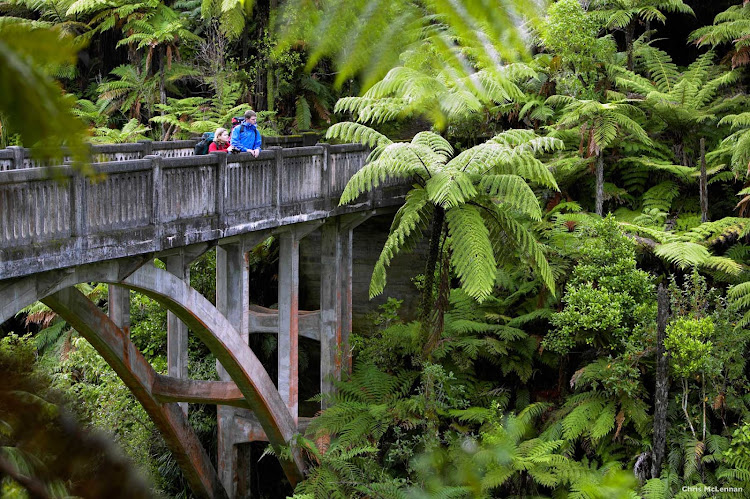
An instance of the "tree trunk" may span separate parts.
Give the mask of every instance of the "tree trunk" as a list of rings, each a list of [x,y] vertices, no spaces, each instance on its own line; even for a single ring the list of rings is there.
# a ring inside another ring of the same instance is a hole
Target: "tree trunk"
[[[634,66],[633,45],[634,39],[635,25],[636,19],[632,18],[625,30],[626,51],[627,55],[627,68],[630,72],[634,70]]]
[[[596,203],[595,210],[597,215],[603,216],[603,208],[604,186],[604,160],[601,151],[597,157],[596,168]]]
[[[445,211],[441,206],[435,206],[430,241],[430,247],[425,269],[425,277],[419,316],[424,323],[428,322],[433,305],[434,289],[434,276],[440,251],[440,242],[445,216]]]
[[[269,60],[268,65],[266,79],[267,81],[266,86],[266,90],[267,110],[271,111],[275,111],[275,83],[274,79],[275,73],[270,61]]]
[[[700,193],[701,219],[702,223],[709,221],[708,206],[707,179],[705,152],[705,138],[700,138],[700,162],[701,166],[700,173],[700,185],[699,183]]]
[[[664,460],[666,452],[667,411],[669,395],[668,365],[669,357],[664,348],[666,325],[669,312],[669,300],[666,289],[662,283],[658,286],[657,299],[658,306],[657,325],[656,362],[656,373],[654,403],[654,421],[653,454],[651,473],[652,478],[657,478],[660,474],[661,466]]]
[[[166,94],[166,87],[165,83],[166,79],[165,75],[166,67],[166,48],[162,47],[160,51],[160,65],[159,70],[160,78],[159,82],[160,102],[162,105],[166,105],[167,101]],[[166,127],[166,123],[161,123],[161,136],[164,137],[165,135]],[[160,112],[160,116],[164,116],[166,112],[163,107]]]

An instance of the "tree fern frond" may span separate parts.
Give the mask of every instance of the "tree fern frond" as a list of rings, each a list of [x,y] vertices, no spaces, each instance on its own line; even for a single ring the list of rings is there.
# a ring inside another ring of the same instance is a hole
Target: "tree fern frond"
[[[389,145],[394,143],[384,135],[367,126],[352,122],[341,122],[333,125],[326,131],[326,138],[334,138],[348,142],[358,142],[367,145],[371,147]]]
[[[469,295],[481,302],[489,296],[493,288],[496,263],[493,250],[489,240],[489,233],[477,209],[472,206],[462,205],[446,211],[446,219],[451,240],[452,257],[451,262],[461,283],[462,289]]]
[[[703,265],[711,255],[705,247],[696,243],[679,241],[680,242],[672,242],[660,245],[654,249],[654,253],[658,256],[665,259],[671,263],[676,265],[682,269]]]
[[[429,209],[427,204],[428,198],[425,190],[415,188],[408,193],[404,204],[399,210],[394,220],[392,228],[374,268],[369,290],[370,298],[382,293],[386,283],[386,270],[392,259],[410,240],[422,237],[422,232],[426,227],[426,220]]]
[[[485,175],[480,179],[479,188],[481,191],[514,209],[527,215],[534,220],[541,221],[541,209],[538,201],[535,195],[524,179],[516,175]]]

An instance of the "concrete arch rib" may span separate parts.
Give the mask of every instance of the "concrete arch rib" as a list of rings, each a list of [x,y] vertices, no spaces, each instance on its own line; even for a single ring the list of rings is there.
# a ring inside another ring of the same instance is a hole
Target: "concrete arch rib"
[[[205,450],[194,433],[181,409],[177,403],[161,403],[153,396],[152,387],[157,374],[148,362],[135,347],[126,334],[115,324],[93,303],[74,287],[70,287],[47,296],[42,300],[87,339],[114,370],[131,391],[160,431],[182,470],[194,494],[199,497],[214,499],[226,499],[227,494]]]
[[[150,296],[165,306],[182,320],[206,345],[222,365],[242,393],[266,432],[270,443],[277,446],[290,444],[296,432],[296,425],[283,400],[265,369],[247,344],[228,320],[202,295],[171,273],[149,266],[139,269],[119,284]],[[282,460],[281,464],[288,479],[294,485],[304,477],[305,463],[298,450],[292,449],[293,460]]]
[[[228,320],[207,300],[195,290],[172,274],[149,265],[138,268],[144,261],[135,259],[121,259],[60,270],[0,283],[0,323],[5,321],[23,308],[54,293],[82,282],[103,282],[117,284],[143,293],[153,298],[179,317],[210,349],[236,384],[257,416],[272,445],[287,445],[296,432],[294,421],[271,379],[251,350]],[[281,461],[285,473],[293,486],[304,477],[305,465],[300,453],[296,449],[292,454],[294,459]]]

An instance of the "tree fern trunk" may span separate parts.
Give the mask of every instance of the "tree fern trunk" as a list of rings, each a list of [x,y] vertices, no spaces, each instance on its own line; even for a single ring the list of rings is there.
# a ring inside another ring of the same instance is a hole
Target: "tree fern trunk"
[[[630,72],[634,70],[634,66],[633,45],[636,19],[632,18],[625,30],[625,35],[627,58],[627,68]]]
[[[160,77],[159,81],[160,103],[165,106],[167,101],[166,96],[165,73],[166,69],[165,65],[166,59],[166,48],[162,47],[160,51],[160,64],[159,71]],[[161,123],[161,132],[162,140],[167,140],[163,138],[165,135],[165,123]],[[161,116],[165,116],[166,112],[163,107],[160,112]]]
[[[667,410],[669,396],[668,367],[669,358],[665,351],[664,345],[666,326],[669,310],[669,301],[666,289],[661,283],[658,288],[657,301],[658,305],[656,355],[656,371],[654,405],[654,421],[653,454],[651,473],[652,478],[658,478],[666,453]]]
[[[436,206],[434,211],[430,241],[430,246],[425,269],[425,278],[420,309],[420,318],[425,324],[428,322],[433,303],[434,291],[434,276],[439,255],[440,249],[440,241],[444,223],[445,215],[444,209],[440,206]]]
[[[601,152],[597,157],[596,170],[596,203],[595,210],[597,215],[603,216],[604,176],[604,160]]]
[[[701,164],[700,177],[700,196],[701,218],[702,223],[709,221],[708,206],[707,178],[705,152],[705,138],[700,138],[700,160]]]

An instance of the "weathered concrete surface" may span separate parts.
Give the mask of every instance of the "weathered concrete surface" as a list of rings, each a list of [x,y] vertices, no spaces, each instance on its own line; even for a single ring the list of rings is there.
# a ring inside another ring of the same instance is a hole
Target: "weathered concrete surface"
[[[234,238],[237,240],[217,246],[216,273],[216,300],[217,308],[236,329],[243,344],[248,345],[248,323],[246,309],[249,304],[249,273],[246,251],[268,235],[264,231],[253,233],[249,236]],[[233,430],[234,408],[227,405],[217,406],[218,448],[217,456],[220,478],[232,499],[237,495],[238,474],[236,452],[233,440],[230,437]],[[229,374],[217,360],[217,370],[221,380],[230,380]]]
[[[108,310],[110,319],[129,336],[130,332],[130,291],[124,288],[114,285],[108,285]]]
[[[167,355],[168,375],[175,378],[184,379],[188,379],[188,328],[173,312],[167,311]],[[164,258],[164,262],[167,270],[181,280],[189,284],[190,280],[190,262],[184,251],[181,251],[176,254]],[[182,402],[180,406],[185,414],[188,415],[188,405]]]
[[[400,312],[406,317],[414,317],[418,303],[418,292],[411,279],[416,274],[423,272],[424,263],[427,250],[426,242],[418,245],[412,253],[404,252],[398,254],[393,260],[388,270],[387,283],[384,294],[369,300],[369,286],[373,267],[379,256],[388,233],[395,208],[385,208],[377,211],[372,217],[365,220],[353,229],[352,246],[352,327],[357,331],[369,326],[365,316],[378,312],[378,307],[384,303],[388,297],[404,300]],[[322,231],[316,231],[302,241],[300,247],[300,306],[304,308],[316,308],[321,302],[321,277],[325,271],[321,261],[320,249],[322,242]],[[362,212],[351,216],[365,216],[368,212]]]
[[[158,376],[150,365],[130,341],[128,335],[113,322],[93,303],[74,287],[70,287],[47,296],[43,301],[87,339],[114,370],[142,405],[161,433],[167,445],[171,450],[194,494],[199,497],[212,498],[227,498],[226,491],[219,481],[218,476],[205,450],[194,433],[180,407],[173,403],[164,403],[156,398],[152,390],[153,385]]]
[[[249,327],[250,333],[278,333],[278,323],[279,311],[274,309],[251,304],[247,311],[249,319]],[[320,340],[320,322],[321,312],[318,310],[298,310],[298,330],[300,336],[315,340]]]
[[[277,345],[278,359],[278,390],[286,404],[292,417],[296,422],[298,415],[298,377],[299,367],[298,363],[299,347],[298,339],[299,255],[299,239],[294,232],[285,232],[280,238],[278,277],[278,341]]]
[[[139,291],[155,299],[172,311],[204,342],[239,388],[254,411],[273,445],[288,445],[296,432],[296,425],[294,420],[265,370],[236,329],[211,303],[188,285],[167,272],[155,268],[143,267],[123,281],[123,285]],[[293,461],[281,461],[290,483],[295,484],[304,476],[305,464],[298,451],[293,451]]]

